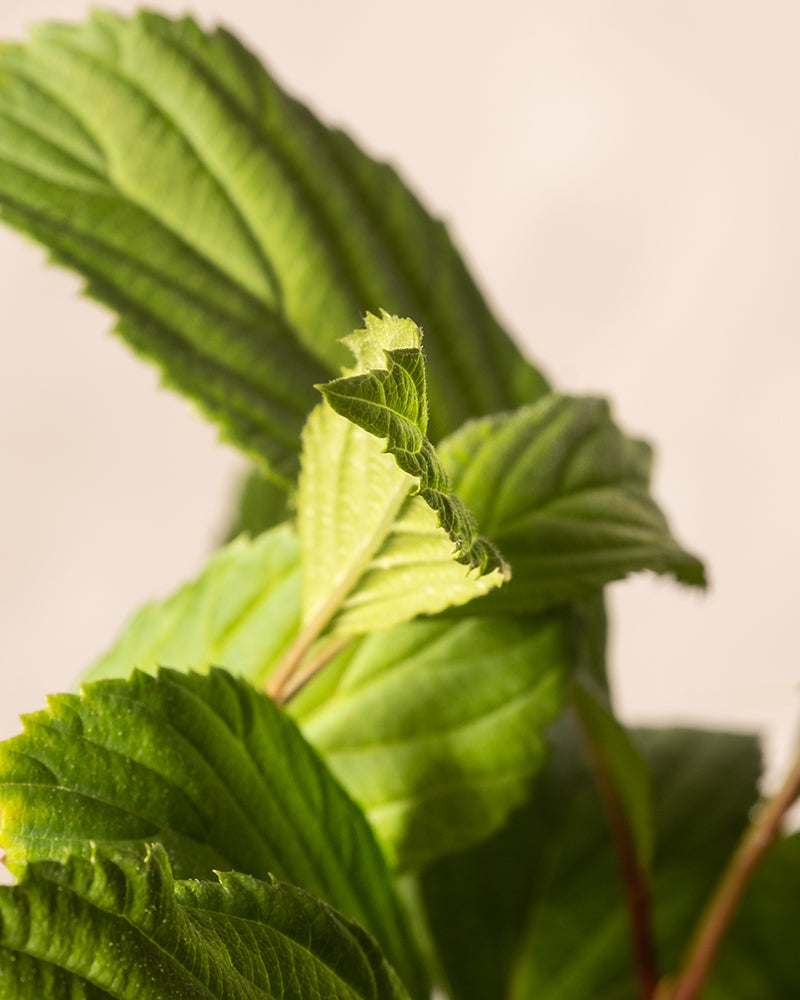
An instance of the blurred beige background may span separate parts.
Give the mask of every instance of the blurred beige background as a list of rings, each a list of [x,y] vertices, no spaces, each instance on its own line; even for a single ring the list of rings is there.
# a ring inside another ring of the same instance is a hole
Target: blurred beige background
[[[764,734],[773,778],[790,752],[798,714],[797,567],[800,560],[798,340],[800,7],[794,0],[539,2],[500,0],[481,6],[454,2],[270,2],[196,0],[191,8],[206,25],[222,20],[259,52],[287,88],[310,102],[326,119],[347,126],[373,153],[396,162],[427,203],[447,218],[493,303],[563,390],[609,394],[622,425],[658,444],[656,489],[682,541],[708,558],[714,587],[705,598],[644,577],[613,587],[613,672],[622,709],[629,722],[678,721],[757,730]],[[43,253],[8,231],[0,233],[0,453],[2,460],[0,499],[0,737],[17,731],[17,714],[41,708],[46,692],[62,689],[111,641],[126,615],[145,600],[163,595],[200,568],[218,533],[239,461],[183,401],[157,389],[156,376],[107,335],[109,315],[79,297],[77,279],[45,267]],[[81,0],[1,0],[0,38],[21,38],[31,21],[82,18],[89,6]],[[186,5],[162,0],[160,9],[178,14]]]

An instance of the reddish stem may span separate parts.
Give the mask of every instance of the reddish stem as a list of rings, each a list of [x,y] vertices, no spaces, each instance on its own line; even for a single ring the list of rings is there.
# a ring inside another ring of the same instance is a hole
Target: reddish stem
[[[651,904],[648,877],[639,863],[631,829],[621,802],[601,752],[594,742],[586,726],[580,723],[592,760],[597,780],[597,785],[612,835],[621,872],[629,924],[634,965],[639,997],[643,1000],[653,1000],[658,982],[656,957],[651,920]]]
[[[782,818],[800,794],[800,753],[778,792],[764,803],[740,843],[699,921],[689,949],[687,958],[671,990],[665,991],[669,1000],[695,1000],[709,973],[725,934],[753,874],[768,848],[779,834]]]

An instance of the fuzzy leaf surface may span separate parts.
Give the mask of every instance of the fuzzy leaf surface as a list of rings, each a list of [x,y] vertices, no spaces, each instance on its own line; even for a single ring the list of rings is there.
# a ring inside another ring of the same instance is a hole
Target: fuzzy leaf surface
[[[144,11],[128,19],[97,10],[83,26],[47,25],[36,28],[25,46],[5,46],[0,54],[0,212],[5,221],[44,245],[56,261],[82,274],[88,292],[118,315],[117,331],[139,354],[159,364],[166,382],[195,400],[207,416],[273,476],[289,484],[296,473],[299,430],[314,401],[313,384],[335,374],[346,357],[337,340],[369,309],[383,308],[415,316],[427,329],[431,387],[438,401],[434,437],[451,431],[470,416],[510,408],[538,397],[547,388],[543,377],[527,364],[491,314],[442,225],[427,213],[390,167],[370,159],[344,134],[326,127],[275,83],[255,57],[224,29],[205,34],[191,19],[172,20]]]
[[[84,675],[84,681],[127,676],[133,667],[152,674],[161,666],[204,672],[212,666],[222,666],[260,686],[293,640],[300,626],[301,598],[299,551],[296,533],[291,525],[281,525],[252,540],[240,537],[215,554],[197,579],[183,586],[162,602],[148,604],[139,610],[125,626],[115,643]]]
[[[439,861],[422,875],[422,891],[434,939],[448,979],[453,1000],[482,1000],[487,996],[516,1000],[626,1000],[638,994],[632,968],[629,930],[617,858],[580,733],[561,720],[546,768],[534,783],[526,804],[494,838],[469,851]],[[661,973],[676,969],[692,927],[728,857],[740,837],[758,793],[760,757],[756,739],[739,735],[691,730],[643,730],[631,734],[653,777],[657,840],[653,863],[654,936]],[[471,915],[481,913],[477,925]]]
[[[483,575],[496,570],[505,578],[509,575],[508,568],[492,545],[477,535],[473,518],[459,498],[451,491],[444,468],[431,441],[426,436],[428,417],[426,369],[420,329],[409,320],[396,320],[384,313],[382,321],[367,315],[367,328],[358,339],[354,348],[360,360],[360,370],[356,374],[340,378],[319,386],[327,402],[335,412],[385,442],[385,450],[394,457],[400,469],[418,483],[415,491],[432,509],[455,546],[458,560]],[[376,345],[382,345],[383,359],[373,358]]]
[[[302,469],[297,500],[303,571],[303,625],[315,634],[325,628],[334,633],[352,634],[393,626],[423,613],[431,614],[468,601],[503,583],[508,570],[489,542],[477,536],[470,514],[450,491],[433,446],[424,435],[427,424],[426,380],[420,330],[413,322],[385,316],[367,316],[367,328],[348,339],[359,362],[355,373],[320,387],[326,400],[311,413],[303,434]],[[359,395],[352,409],[352,383],[367,387],[374,381],[380,388],[380,404]],[[376,409],[384,419],[377,427],[370,417]]]
[[[358,925],[311,895],[273,879],[263,882],[238,873],[218,874],[218,882],[174,881],[166,853],[156,845],[143,857],[122,851],[94,849],[88,857],[70,856],[64,862],[42,862],[27,869],[19,886],[0,888],[0,994],[8,1000],[39,1000],[43,997],[97,1000],[274,1000],[408,1000],[408,994],[371,937]]]
[[[422,994],[415,950],[383,856],[365,819],[291,721],[273,702],[243,681],[217,669],[205,676],[162,670],[156,678],[138,672],[128,681],[103,681],[86,686],[82,694],[53,696],[47,710],[25,718],[25,733],[0,745],[0,839],[10,868],[19,874],[25,862],[61,858],[66,851],[89,857],[94,845],[132,849],[146,841],[162,842],[181,878],[208,877],[212,869],[241,871],[261,879],[273,875],[304,888],[362,923],[377,937],[416,994]]]
[[[482,603],[481,613],[493,610],[520,613],[588,596],[610,582],[642,569],[671,574],[684,583],[703,586],[706,580],[701,562],[680,547],[649,491],[650,450],[643,443],[626,438],[613,423],[607,404],[601,400],[550,395],[529,407],[472,421],[441,443],[437,449],[454,488],[481,528],[500,548],[513,566],[513,580]]]
[[[502,619],[422,620],[362,638],[331,662],[288,706],[306,735],[366,813],[391,863],[400,870],[417,868],[442,855],[478,842],[496,830],[526,795],[529,782],[543,762],[545,730],[563,703],[563,676],[571,655],[567,616],[552,615],[523,622]]]

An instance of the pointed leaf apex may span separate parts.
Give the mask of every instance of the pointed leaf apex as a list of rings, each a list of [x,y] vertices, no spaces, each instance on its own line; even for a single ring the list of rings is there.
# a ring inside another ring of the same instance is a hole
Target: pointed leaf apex
[[[387,352],[397,350],[420,349],[422,342],[422,329],[410,319],[395,316],[382,309],[380,317],[368,312],[364,318],[364,327],[343,338],[341,342],[348,347],[356,359],[356,367],[346,374],[356,374],[366,372],[376,368],[381,369],[386,368]]]

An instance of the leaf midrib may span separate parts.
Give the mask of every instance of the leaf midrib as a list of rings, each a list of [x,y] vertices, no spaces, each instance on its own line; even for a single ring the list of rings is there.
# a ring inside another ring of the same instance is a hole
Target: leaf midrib
[[[407,498],[411,487],[410,483],[405,478],[398,482],[392,493],[388,495],[382,517],[375,525],[371,534],[366,536],[347,568],[337,576],[329,590],[327,598],[318,604],[316,609],[312,609],[306,617],[301,633],[308,633],[317,638],[333,619],[338,611],[344,607],[346,599],[365,573],[382,545],[392,532],[392,526],[400,509]]]

